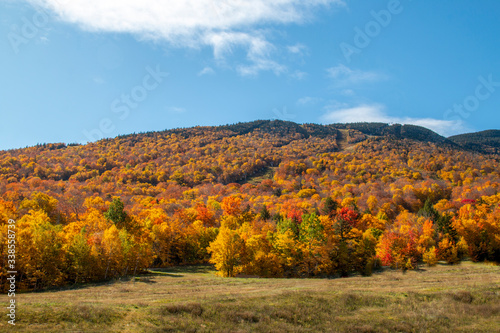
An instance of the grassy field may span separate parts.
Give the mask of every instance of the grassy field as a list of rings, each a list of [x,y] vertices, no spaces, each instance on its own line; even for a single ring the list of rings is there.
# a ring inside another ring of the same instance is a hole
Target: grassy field
[[[14,331],[3,313],[0,331],[53,332],[500,332],[500,266],[464,262],[457,266],[440,265],[406,273],[389,270],[377,273],[370,277],[356,277],[337,279],[252,279],[240,278],[226,279],[216,276],[213,268],[204,266],[167,269],[134,279],[55,291],[18,294],[17,324]],[[1,294],[0,303],[7,305],[7,297]]]

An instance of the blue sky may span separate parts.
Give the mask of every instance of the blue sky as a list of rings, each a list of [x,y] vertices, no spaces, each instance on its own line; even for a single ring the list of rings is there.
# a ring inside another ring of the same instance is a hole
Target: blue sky
[[[455,0],[430,1],[292,0],[141,0],[0,0],[0,150],[51,142],[80,143],[125,134],[199,125],[216,125],[261,119],[280,119],[303,123],[307,122],[320,123],[368,121],[411,123],[428,127],[445,136],[500,127],[500,2],[492,0],[475,1]]]

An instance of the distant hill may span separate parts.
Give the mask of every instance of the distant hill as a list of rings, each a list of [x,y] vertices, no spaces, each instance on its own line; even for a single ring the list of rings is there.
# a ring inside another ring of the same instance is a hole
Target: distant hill
[[[423,142],[428,142],[444,144],[454,146],[454,143],[450,141],[446,138],[424,127],[413,125],[409,125],[378,123],[350,123],[346,124],[333,124],[328,126],[340,129],[352,129],[371,136],[390,136],[399,139],[408,139]]]
[[[258,132],[286,136],[293,134],[302,138],[315,137],[319,137],[323,138],[329,136],[338,137],[341,135],[337,130],[353,130],[349,133],[357,133],[359,138],[359,134],[365,134],[364,139],[368,136],[387,137],[395,139],[408,139],[423,142],[429,142],[439,144],[445,144],[449,146],[457,148],[455,143],[425,127],[410,125],[362,122],[358,123],[334,124],[327,125],[311,124],[298,124],[293,122],[277,120],[260,120],[251,122],[215,127],[219,130],[227,130],[235,133],[235,135],[242,135],[254,132]]]
[[[458,135],[450,137],[448,139],[464,148],[478,152],[485,153],[491,153],[498,154],[500,151],[500,130],[488,130],[480,132]]]
[[[173,135],[183,139],[188,139],[203,136],[208,133],[212,133],[204,141],[208,143],[215,141],[249,134],[259,136],[267,135],[272,137],[276,140],[280,141],[279,145],[297,140],[303,140],[312,137],[324,139],[330,137],[335,144],[340,140],[346,140],[349,144],[361,142],[371,137],[377,137],[396,140],[407,139],[427,143],[432,143],[449,148],[462,149],[483,153],[500,153],[500,130],[492,130],[454,136],[446,138],[429,129],[419,126],[370,122],[348,123],[342,123],[323,125],[310,123],[300,124],[288,121],[276,120],[256,120],[256,121],[216,126],[198,126],[190,128],[179,128],[156,132],[137,133],[126,135],[122,135],[112,139],[105,139],[100,141],[107,142],[126,139],[131,144],[142,141],[146,138],[156,138]],[[77,144],[48,143],[35,146],[44,150],[52,150],[81,145]]]

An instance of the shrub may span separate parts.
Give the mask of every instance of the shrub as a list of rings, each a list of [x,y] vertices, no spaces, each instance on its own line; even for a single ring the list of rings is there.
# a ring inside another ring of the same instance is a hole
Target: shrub
[[[423,258],[424,263],[431,267],[436,265],[438,260],[437,261],[436,248],[433,246],[424,253]]]

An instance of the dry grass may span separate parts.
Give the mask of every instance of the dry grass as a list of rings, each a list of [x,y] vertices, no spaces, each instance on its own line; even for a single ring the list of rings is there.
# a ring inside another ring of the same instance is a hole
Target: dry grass
[[[311,332],[500,332],[500,266],[464,262],[457,266],[440,265],[406,273],[387,270],[369,277],[355,277],[339,279],[224,279],[216,276],[212,268],[203,266],[170,269],[139,278],[57,291],[18,294],[18,320],[15,331],[51,332]],[[12,331],[4,317],[0,323],[0,331]],[[3,294],[0,298],[1,304],[6,304],[7,297]]]

